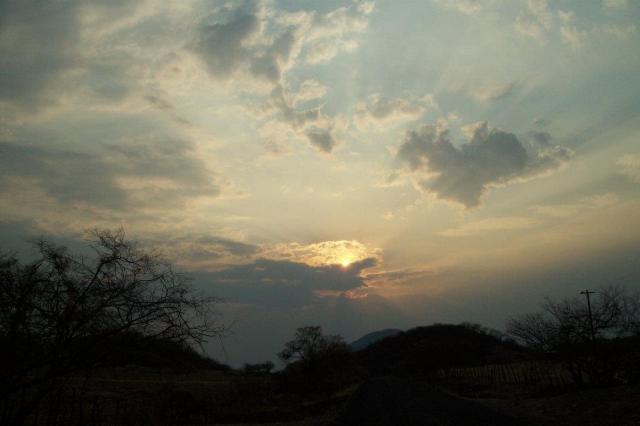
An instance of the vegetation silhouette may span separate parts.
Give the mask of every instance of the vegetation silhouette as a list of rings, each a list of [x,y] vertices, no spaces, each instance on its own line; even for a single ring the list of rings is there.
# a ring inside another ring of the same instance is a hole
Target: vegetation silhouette
[[[538,353],[552,359],[559,360],[570,374],[576,385],[583,386],[588,382],[594,385],[599,385],[616,382],[631,383],[638,383],[640,379],[640,293],[631,293],[620,287],[611,286],[598,289],[595,293],[597,295],[589,305],[577,297],[557,300],[546,298],[542,304],[539,312],[524,314],[510,319],[507,324],[507,333]]]
[[[364,371],[358,364],[354,354],[341,336],[323,334],[321,326],[307,326],[298,328],[293,339],[285,343],[285,348],[277,355],[287,365],[279,376],[280,385],[282,390],[302,394],[319,394],[329,396],[337,390],[353,385],[363,378]]]
[[[376,342],[356,353],[360,362],[371,375],[412,375],[431,376],[443,369],[458,367],[471,367],[488,364],[510,362],[525,359],[525,349],[499,332],[475,324],[465,323],[460,325],[440,324],[415,328]]]
[[[51,393],[71,375],[89,376],[94,369],[101,366],[127,362],[143,346],[176,353],[196,359],[186,344],[202,344],[207,338],[219,335],[223,331],[214,310],[216,299],[195,294],[185,276],[177,272],[157,253],[143,249],[125,238],[124,230],[91,232],[93,256],[87,257],[72,254],[64,247],[42,240],[36,243],[39,258],[24,265],[13,255],[0,256],[0,340],[2,348],[0,358],[3,368],[0,374],[0,405],[3,425],[21,423],[38,405],[41,400]],[[150,360],[150,350],[145,350],[146,362]],[[123,352],[114,351],[114,345],[121,349],[131,349]]]

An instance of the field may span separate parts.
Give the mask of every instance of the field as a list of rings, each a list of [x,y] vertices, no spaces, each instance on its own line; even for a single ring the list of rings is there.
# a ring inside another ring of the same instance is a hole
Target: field
[[[640,397],[640,388],[627,386],[584,390],[543,386],[532,382],[516,384],[535,367],[524,365],[489,366],[452,372],[433,385],[407,379],[367,380],[362,384],[329,396],[303,397],[279,391],[277,381],[273,375],[249,375],[233,372],[202,371],[185,374],[155,371],[136,367],[99,371],[90,379],[76,377],[68,379],[37,411],[29,420],[32,425],[198,425],[219,424],[326,425],[343,424],[351,416],[367,416],[382,419],[375,410],[390,416],[401,416],[405,405],[419,416],[427,416],[434,421],[447,412],[473,419],[481,414],[504,424],[547,425],[640,425],[640,411],[636,408]],[[489,379],[497,376],[511,378],[502,382]],[[398,401],[392,401],[389,395],[395,396]],[[485,414],[481,405],[489,410]],[[501,367],[504,373],[496,373]]]
[[[231,372],[202,371],[185,374],[165,373],[135,367],[98,372],[89,379],[75,377],[65,380],[51,396],[41,404],[29,420],[30,424],[55,425],[138,425],[142,424],[157,425],[191,424],[195,425],[214,424],[258,424],[262,423],[279,424],[324,424],[326,419],[331,420],[347,399],[348,391],[326,398],[304,398],[279,392],[272,375],[248,375]]]

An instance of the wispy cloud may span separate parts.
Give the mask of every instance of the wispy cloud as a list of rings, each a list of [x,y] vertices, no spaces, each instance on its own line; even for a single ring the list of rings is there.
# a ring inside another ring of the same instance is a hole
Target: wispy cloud
[[[426,95],[419,97],[395,98],[388,98],[378,94],[371,94],[365,102],[359,102],[356,106],[355,123],[362,131],[373,127],[388,126],[404,122],[418,119],[429,110],[437,108],[437,103],[432,95]]]
[[[620,167],[620,171],[630,179],[635,182],[640,183],[640,154],[628,154],[620,157],[617,161],[617,165]]]
[[[490,218],[464,224],[456,228],[451,228],[438,232],[438,235],[446,237],[463,237],[483,235],[490,233],[529,229],[539,224],[538,220],[526,217],[499,217],[497,218]]]
[[[614,193],[606,193],[585,197],[570,203],[548,204],[533,206],[532,210],[540,214],[559,218],[572,216],[585,211],[612,206],[619,202],[619,197]]]

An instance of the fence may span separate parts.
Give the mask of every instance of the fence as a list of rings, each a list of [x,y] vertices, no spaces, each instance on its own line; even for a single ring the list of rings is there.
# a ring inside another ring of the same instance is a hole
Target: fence
[[[450,379],[472,379],[477,382],[487,385],[495,386],[506,385],[529,386],[544,386],[555,389],[565,388],[573,384],[572,378],[566,370],[558,363],[537,361],[538,362],[527,362],[504,364],[494,364],[476,367],[462,368],[454,368],[439,370],[436,374],[436,378],[445,380]]]

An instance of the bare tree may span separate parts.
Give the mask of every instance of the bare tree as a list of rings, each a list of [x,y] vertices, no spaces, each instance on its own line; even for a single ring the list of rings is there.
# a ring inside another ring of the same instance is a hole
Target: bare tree
[[[290,391],[298,393],[305,393],[324,394],[329,398],[332,392],[355,383],[360,380],[363,374],[362,369],[358,366],[354,355],[342,337],[337,335],[324,335],[320,326],[305,326],[297,329],[293,340],[286,343],[284,349],[277,355],[288,365],[280,375],[280,381],[284,388]]]
[[[588,307],[584,300],[577,297],[558,300],[546,298],[539,312],[524,314],[509,320],[507,324],[507,333],[526,345],[538,351],[560,357],[576,382],[580,384],[583,382],[583,372],[589,368],[594,373],[593,353],[594,347],[593,336],[596,340],[631,335],[637,335],[640,330],[640,294],[630,293],[616,285],[598,289],[597,296],[592,299],[591,310],[591,319]]]
[[[313,361],[316,358],[328,352],[339,350],[348,350],[347,346],[342,337],[337,335],[323,335],[322,330],[320,326],[306,326],[297,329],[293,340],[285,343],[285,347],[278,355],[281,360],[286,363],[299,362],[305,363]]]
[[[588,308],[584,301],[577,297],[559,300],[554,300],[547,297],[541,307],[541,312],[529,313],[510,319],[507,325],[507,332],[528,346],[548,352],[554,350],[563,345],[589,342],[591,338],[590,322]],[[631,295],[619,287],[611,286],[597,290],[598,297],[594,299],[592,306],[592,317],[595,336],[599,338],[627,333],[636,331],[640,310],[640,299],[636,294]]]
[[[10,401],[19,392],[24,400],[25,391],[29,397],[16,417],[24,416],[47,394],[58,379],[80,371],[85,372],[99,364],[105,343],[122,334],[133,332],[147,338],[158,338],[201,345],[207,338],[221,334],[222,329],[213,309],[217,299],[195,295],[186,276],[176,271],[158,253],[140,248],[136,243],[127,240],[123,231],[92,231],[92,257],[72,255],[67,249],[43,240],[36,242],[39,258],[28,264],[22,264],[12,255],[0,256],[0,331],[2,372],[0,372],[0,402]]]

